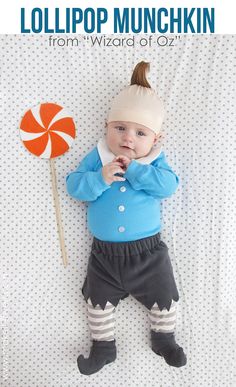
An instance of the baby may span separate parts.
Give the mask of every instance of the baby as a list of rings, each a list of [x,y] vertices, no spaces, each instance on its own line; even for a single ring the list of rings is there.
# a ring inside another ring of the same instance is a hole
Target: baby
[[[126,87],[114,100],[108,116],[106,137],[99,140],[98,144],[82,161],[76,170],[66,177],[68,193],[76,199],[88,202],[88,227],[93,236],[93,240],[86,277],[81,291],[87,303],[88,321],[91,333],[92,345],[89,357],[79,356],[77,360],[79,370],[82,374],[89,375],[98,371],[105,365],[116,360],[116,341],[114,335],[115,309],[119,302],[130,294],[145,306],[150,319],[151,331],[151,345],[154,352],[163,357],[168,365],[178,367],[186,365],[186,357],[183,350],[175,341],[176,303],[179,298],[167,245],[161,240],[160,205],[161,199],[171,196],[177,189],[179,179],[167,163],[164,153],[157,144],[161,136],[161,128],[164,117],[164,108],[162,102],[146,80],[146,72],[149,68],[149,63],[141,62],[134,69],[130,86]]]

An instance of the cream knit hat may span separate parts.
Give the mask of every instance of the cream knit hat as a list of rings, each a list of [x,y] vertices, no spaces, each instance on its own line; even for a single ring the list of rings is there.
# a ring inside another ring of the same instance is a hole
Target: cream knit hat
[[[108,117],[107,122],[118,121],[124,121],[135,122],[143,125],[151,129],[157,134],[160,132],[163,121],[164,120],[165,112],[163,103],[156,93],[154,89],[152,89],[146,79],[145,74],[148,63],[140,62],[136,67],[133,74],[139,72],[139,77],[131,78],[131,83],[134,83],[124,89],[114,98]],[[140,80],[140,70],[142,75]]]

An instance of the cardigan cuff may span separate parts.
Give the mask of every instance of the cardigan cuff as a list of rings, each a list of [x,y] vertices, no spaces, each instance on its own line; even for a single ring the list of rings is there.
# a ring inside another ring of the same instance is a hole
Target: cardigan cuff
[[[98,187],[100,189],[105,189],[110,187],[110,184],[106,183],[103,176],[102,172],[102,168],[100,168],[100,169],[97,173],[97,180],[96,184],[97,182],[96,187]]]
[[[142,169],[142,165],[136,161],[134,160],[132,160],[127,169],[123,177],[128,179],[130,183],[137,181],[137,177],[138,177]]]

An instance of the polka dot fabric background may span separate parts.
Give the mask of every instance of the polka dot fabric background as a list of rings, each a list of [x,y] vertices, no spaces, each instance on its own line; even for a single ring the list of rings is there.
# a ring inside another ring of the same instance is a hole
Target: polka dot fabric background
[[[49,46],[49,36],[1,35],[1,44],[1,175],[1,256],[2,304],[1,315],[2,337],[1,386],[8,387],[79,387],[95,386],[200,387],[236,387],[236,316],[235,312],[236,296],[235,226],[236,212],[235,176],[236,168],[236,109],[235,96],[236,35],[184,35],[174,40],[173,46],[129,47],[93,47],[90,41],[78,35],[78,46]],[[145,308],[131,297],[122,301],[116,311],[116,336],[118,351],[117,360],[90,377],[80,374],[75,360],[80,353],[89,354],[90,336],[81,288],[85,277],[92,237],[86,227],[86,203],[73,200],[66,192],[65,177],[96,144],[98,140],[105,132],[104,123],[112,99],[129,81],[133,67],[140,60],[151,61],[150,82],[164,101],[167,113],[163,128],[165,135],[163,146],[168,161],[181,180],[176,195],[162,201],[162,238],[168,245],[180,298],[177,315],[176,338],[186,351],[189,363],[181,369],[170,367],[151,351],[149,323]],[[42,102],[56,102],[70,112],[76,123],[77,136],[70,151],[55,160],[58,180],[58,186],[69,266],[65,269],[62,264],[52,196],[49,163],[32,155],[24,148],[19,135],[19,124],[25,110]]]

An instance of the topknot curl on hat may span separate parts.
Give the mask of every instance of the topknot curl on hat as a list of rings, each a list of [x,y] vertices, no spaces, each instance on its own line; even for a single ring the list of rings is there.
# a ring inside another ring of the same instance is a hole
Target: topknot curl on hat
[[[135,122],[145,126],[152,130],[157,134],[160,133],[161,128],[165,115],[165,111],[163,103],[156,93],[154,89],[152,89],[146,78],[146,72],[150,69],[150,65],[148,62],[140,61],[136,66],[133,71],[130,84],[115,97],[112,103],[110,111],[108,115],[107,123],[114,121],[122,121]]]

